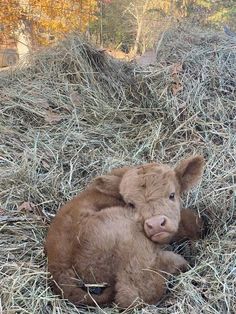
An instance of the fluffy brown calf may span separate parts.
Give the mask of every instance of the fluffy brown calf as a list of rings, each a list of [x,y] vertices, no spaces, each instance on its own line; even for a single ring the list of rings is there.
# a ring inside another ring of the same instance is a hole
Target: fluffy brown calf
[[[196,237],[196,233],[201,229],[195,215],[188,210],[184,210],[181,218],[180,203],[180,194],[197,183],[201,176],[203,167],[203,160],[199,155],[183,161],[174,170],[165,165],[151,164],[134,168],[115,170],[112,175],[100,177],[82,194],[64,206],[54,220],[49,230],[46,243],[46,249],[48,257],[48,268],[57,284],[55,290],[76,304],[94,304],[93,298],[99,304],[109,303],[114,300],[120,307],[127,307],[139,297],[146,303],[156,303],[162,296],[165,291],[165,284],[167,275],[186,269],[187,263],[184,258],[177,254],[163,250],[162,245],[183,237]],[[100,295],[90,294],[85,287],[106,282],[106,287]],[[191,220],[192,227],[190,229],[187,220]],[[103,210],[99,210],[109,206],[114,206]],[[120,188],[118,193],[118,184]]]

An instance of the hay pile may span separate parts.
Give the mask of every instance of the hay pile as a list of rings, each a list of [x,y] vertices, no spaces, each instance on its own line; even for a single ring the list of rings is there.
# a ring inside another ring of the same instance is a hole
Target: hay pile
[[[236,99],[236,42],[222,34],[206,32],[202,30],[179,26],[166,32],[158,49],[157,63],[154,67],[144,68],[118,61],[95,49],[87,43],[83,43],[77,36],[73,36],[58,45],[31,58],[27,64],[6,75],[0,74],[0,93],[1,115],[0,121],[1,141],[0,159],[1,163],[0,264],[0,312],[7,313],[81,313],[72,304],[53,295],[49,287],[43,244],[49,221],[61,205],[80,191],[95,176],[118,166],[156,160],[173,163],[192,153],[201,153],[205,156],[207,163],[202,183],[185,197],[185,206],[191,206],[201,213],[206,213],[210,221],[210,233],[207,238],[192,245],[190,253],[196,264],[190,271],[175,278],[168,296],[158,306],[158,313],[233,313],[236,307],[235,292],[236,265],[235,261],[236,245],[235,207],[236,141],[235,131]],[[157,312],[156,307],[148,307],[145,312]],[[110,312],[116,309],[105,309]]]

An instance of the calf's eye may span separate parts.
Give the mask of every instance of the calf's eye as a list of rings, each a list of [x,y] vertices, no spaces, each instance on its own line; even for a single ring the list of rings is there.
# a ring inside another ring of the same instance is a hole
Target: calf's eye
[[[169,198],[170,200],[174,200],[175,198],[175,193],[171,193],[169,196]]]
[[[135,208],[135,205],[133,203],[129,202],[128,205],[129,207],[134,208]]]

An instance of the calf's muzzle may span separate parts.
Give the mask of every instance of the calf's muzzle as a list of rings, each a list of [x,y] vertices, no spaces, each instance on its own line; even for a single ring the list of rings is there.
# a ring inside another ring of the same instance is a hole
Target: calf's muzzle
[[[167,216],[163,215],[157,215],[149,218],[145,220],[144,225],[144,230],[146,234],[152,241],[157,242],[163,242],[164,238],[169,238],[171,234],[173,234],[177,231],[176,226],[174,226],[171,220]]]

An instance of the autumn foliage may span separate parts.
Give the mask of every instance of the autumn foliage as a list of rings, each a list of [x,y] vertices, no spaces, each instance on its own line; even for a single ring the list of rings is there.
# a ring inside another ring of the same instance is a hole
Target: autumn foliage
[[[43,45],[47,44],[54,39],[59,39],[65,35],[63,34],[76,30],[85,31],[87,27],[95,18],[95,13],[97,9],[97,0],[58,0],[54,1],[50,0],[5,0],[2,5],[0,13],[0,18],[2,31],[0,35],[5,36],[13,35],[17,37],[17,33],[23,30],[27,32],[30,38],[33,43]]]
[[[13,36],[20,43],[22,34],[27,36],[26,45],[30,48],[34,48],[42,45],[46,45],[64,37],[64,35],[71,31],[78,30],[87,35],[89,39],[103,46],[113,47],[118,47],[124,52],[130,52],[134,55],[145,52],[146,50],[151,49],[166,28],[176,21],[190,20],[201,25],[207,25],[213,27],[221,27],[222,23],[228,25],[235,32],[235,22],[236,10],[232,0],[219,1],[201,0],[179,0],[179,1],[167,0],[95,0],[1,0],[0,21],[0,42],[3,37],[8,39]]]

